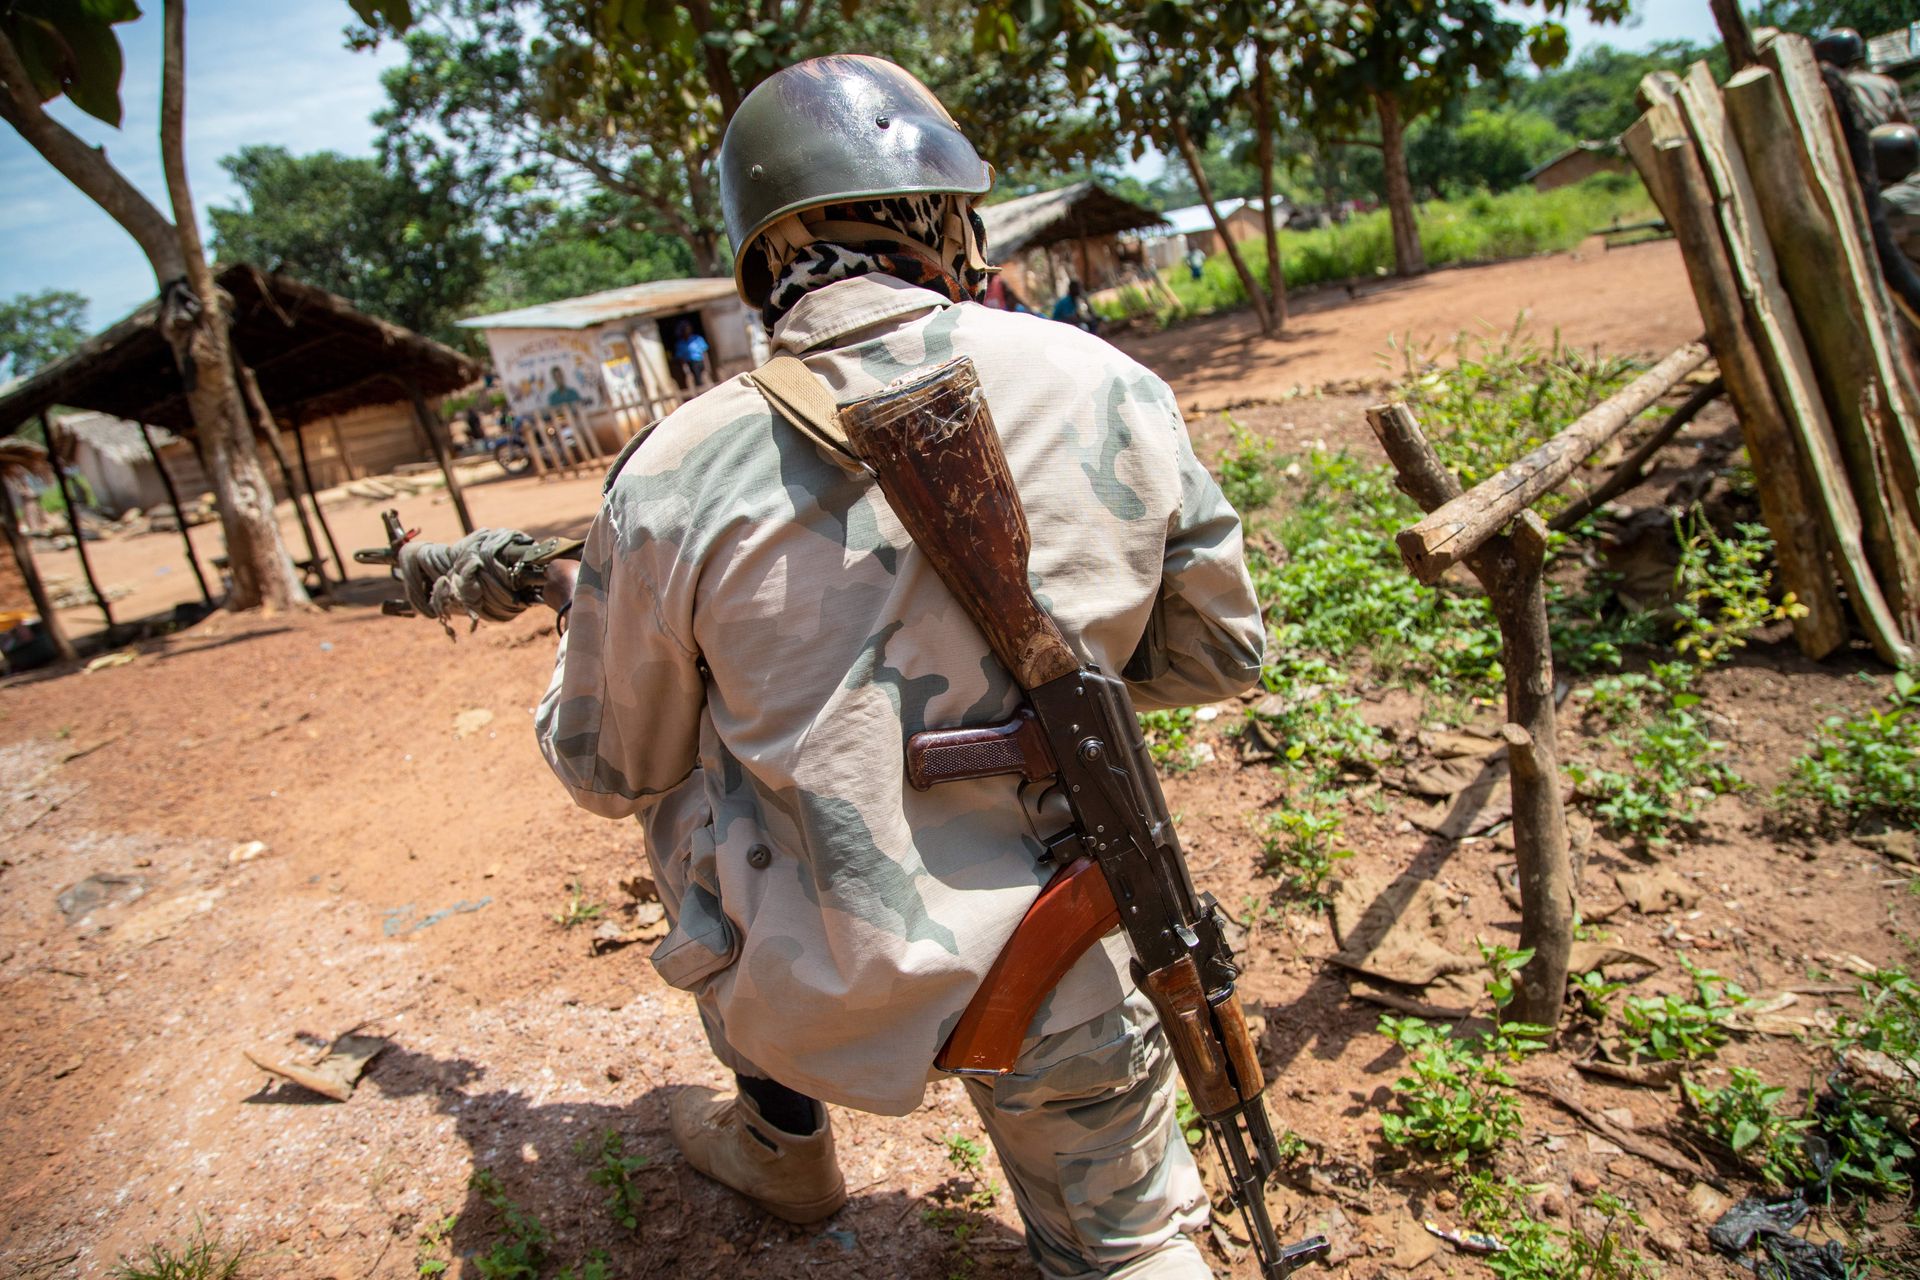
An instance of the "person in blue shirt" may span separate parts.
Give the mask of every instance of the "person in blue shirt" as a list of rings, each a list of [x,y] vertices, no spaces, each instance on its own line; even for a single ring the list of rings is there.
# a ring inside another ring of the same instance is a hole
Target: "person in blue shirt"
[[[673,353],[676,361],[684,373],[681,384],[689,390],[706,385],[709,375],[708,362],[710,351],[708,340],[687,321],[681,321],[677,327]]]
[[[1100,321],[1086,296],[1083,285],[1077,280],[1070,280],[1067,292],[1055,303],[1051,315],[1052,319],[1073,325],[1089,333],[1098,333]]]

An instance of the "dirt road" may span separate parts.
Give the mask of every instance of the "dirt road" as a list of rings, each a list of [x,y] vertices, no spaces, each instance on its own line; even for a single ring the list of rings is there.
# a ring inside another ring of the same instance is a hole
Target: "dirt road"
[[[468,1179],[482,1169],[543,1225],[547,1278],[604,1250],[616,1277],[1030,1276],[1009,1196],[970,1209],[940,1139],[978,1131],[955,1083],[934,1085],[926,1109],[899,1120],[835,1113],[852,1204],[821,1228],[788,1228],[687,1171],[667,1138],[665,1101],[678,1085],[721,1082],[688,999],[659,982],[641,944],[593,957],[588,935],[633,901],[627,884],[645,865],[634,825],[597,820],[567,805],[534,748],[529,715],[551,667],[554,635],[543,615],[448,641],[432,624],[384,619],[369,607],[386,589],[367,575],[344,608],[294,618],[222,617],[138,647],[128,665],[0,685],[0,1275],[47,1280],[110,1275],[117,1256],[203,1228],[254,1250],[246,1276],[399,1280],[446,1259],[461,1276],[512,1233]],[[1262,818],[1284,795],[1279,773],[1237,761],[1235,702],[1197,731],[1215,758],[1167,781],[1197,877],[1249,923],[1247,998],[1263,1014],[1276,1120],[1310,1144],[1273,1199],[1290,1237],[1321,1229],[1334,1237],[1343,1277],[1432,1279],[1467,1267],[1420,1229],[1422,1218],[1456,1222],[1435,1181],[1381,1147],[1377,1117],[1402,1063],[1372,1031],[1380,1010],[1352,997],[1323,916],[1261,909],[1274,883],[1260,874]],[[1696,901],[1683,912],[1629,910],[1612,877],[1640,866],[1627,850],[1599,839],[1587,848],[1584,908],[1617,946],[1651,957],[1660,991],[1680,985],[1676,948],[1707,959],[1759,994],[1866,961],[1895,963],[1920,911],[1885,862],[1847,844],[1786,845],[1770,836],[1760,798],[1722,797],[1680,869]],[[1496,875],[1513,857],[1494,836],[1445,841],[1414,826],[1412,805],[1367,783],[1346,829],[1356,875],[1438,885],[1447,903],[1449,945],[1514,938],[1516,922]],[[1873,699],[1845,661],[1815,668],[1781,645],[1757,647],[1706,682],[1734,761],[1761,797],[1828,710]],[[1573,1203],[1568,1186],[1603,1184],[1638,1203],[1672,1277],[1721,1275],[1682,1180],[1626,1155],[1530,1095],[1518,1171]],[[243,1053],[306,1054],[356,1026],[392,1042],[345,1105],[272,1082]],[[476,485],[471,498],[483,522],[575,529],[595,504],[596,483]],[[633,1175],[639,1225],[616,1226],[594,1177],[608,1132],[648,1162]],[[1651,1124],[1674,1108],[1668,1096],[1577,1079],[1559,1057],[1527,1070]],[[1408,762],[1419,758],[1418,703],[1403,690],[1369,686],[1364,711]],[[185,569],[156,576],[175,540],[101,543],[104,573],[177,587]],[[1806,1080],[1808,1061],[1790,1039],[1751,1036],[1726,1055],[1781,1080]],[[1352,407],[1340,399],[1302,402],[1275,437],[1350,426]],[[349,501],[336,511],[342,547],[378,541],[378,504]],[[429,495],[401,504],[407,521],[447,537],[451,511]],[[1365,376],[1375,341],[1351,338],[1337,376]],[[1443,319],[1438,286],[1419,284],[1438,333],[1472,318]],[[92,878],[105,899],[90,906],[66,892]],[[1570,724],[1562,758],[1577,758],[1588,741]],[[1490,269],[1525,280],[1551,263]],[[1663,246],[1632,258],[1657,275]],[[1585,279],[1586,263],[1565,261],[1558,279]]]
[[[1120,338],[1117,344],[1171,382],[1188,411],[1228,408],[1334,382],[1400,375],[1404,366],[1389,344],[1421,350],[1450,343],[1458,334],[1498,335],[1511,329],[1523,311],[1535,340],[1624,354],[1661,355],[1698,336],[1702,328],[1675,242],[1659,241],[1608,251],[1596,236],[1575,252],[1485,266],[1437,271],[1411,281],[1384,280],[1361,286],[1355,298],[1338,286],[1300,295],[1284,334],[1263,340],[1250,312],[1238,312],[1178,326],[1166,332]]]

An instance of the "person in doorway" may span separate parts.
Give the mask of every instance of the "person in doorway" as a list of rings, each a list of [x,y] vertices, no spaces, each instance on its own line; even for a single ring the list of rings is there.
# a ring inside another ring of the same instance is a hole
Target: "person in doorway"
[[[1840,27],[1814,42],[1815,56],[1821,62],[1834,66],[1842,72],[1852,101],[1860,117],[1862,127],[1869,130],[1888,123],[1911,123],[1898,83],[1890,77],[1872,71],[1865,66],[1865,44],[1859,33],[1852,28]]]
[[[677,324],[673,352],[676,362],[685,371],[686,379],[682,385],[689,390],[700,389],[708,384],[710,372],[709,366],[710,346],[707,339],[690,322],[683,320]]]
[[[711,1048],[735,1078],[734,1092],[686,1087],[670,1103],[672,1137],[689,1165],[786,1221],[810,1224],[847,1201],[827,1104],[896,1116],[920,1106],[940,1046],[1050,873],[1032,854],[1044,820],[1011,777],[917,792],[905,778],[904,742],[921,728],[1001,719],[1017,705],[1018,687],[867,476],[835,464],[743,377],[729,380],[666,417],[617,466],[574,573],[556,561],[543,589],[564,633],[536,729],[554,773],[580,806],[614,819],[638,817],[671,927],[651,958],[664,981],[694,994]],[[1138,672],[1132,695],[1142,707],[1180,706],[1231,696],[1258,681],[1266,635],[1243,560],[1240,520],[1196,458],[1170,388],[1117,350],[1070,327],[977,305],[988,281],[978,203],[994,175],[925,85],[886,60],[846,54],[777,71],[749,94],[730,122],[717,161],[739,295],[763,317],[775,351],[795,355],[843,403],[966,355],[992,408],[1032,535],[1031,583],[1090,663]],[[1192,1238],[1207,1222],[1207,1198],[1177,1123],[1171,1050],[1113,935],[1085,953],[1047,998],[1010,1077],[964,1082],[1012,1186],[1033,1262],[1044,1277],[1211,1280]],[[498,617],[517,607],[498,587],[490,541],[526,535],[483,530],[451,548],[406,544],[400,572],[416,608],[453,598]]]
[[[1097,334],[1100,327],[1100,319],[1087,297],[1083,286],[1079,280],[1070,280],[1067,291],[1056,302],[1052,311],[1052,320],[1072,325],[1090,334]]]

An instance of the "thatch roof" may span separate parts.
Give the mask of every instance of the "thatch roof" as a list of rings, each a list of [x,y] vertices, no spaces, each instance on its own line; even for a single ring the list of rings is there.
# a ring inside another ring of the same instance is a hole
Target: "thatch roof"
[[[1083,181],[1058,190],[1042,192],[978,208],[987,233],[987,254],[997,264],[1032,249],[1161,225],[1163,218],[1156,211],[1123,199],[1093,181]]]
[[[44,446],[25,439],[0,439],[0,481],[4,481],[16,472],[25,473],[39,478],[51,479],[53,475]]]
[[[421,335],[358,311],[341,297],[292,279],[238,263],[219,272],[217,282],[232,299],[232,337],[241,358],[253,371],[276,418],[303,421],[408,397],[403,379],[412,378],[425,396],[444,395],[471,384],[482,372],[475,361]],[[191,434],[193,427],[171,351],[157,330],[158,300],[148,303],[53,364],[0,393],[0,436],[57,404],[75,406]]]

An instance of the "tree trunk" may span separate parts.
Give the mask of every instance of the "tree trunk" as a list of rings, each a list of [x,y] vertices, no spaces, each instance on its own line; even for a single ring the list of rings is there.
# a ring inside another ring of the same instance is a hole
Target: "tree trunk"
[[[1405,126],[1398,103],[1387,94],[1375,94],[1375,101],[1381,132],[1385,193],[1391,220],[1397,274],[1404,277],[1424,273],[1426,266],[1419,238],[1412,190],[1405,153]]]
[[[1172,129],[1177,146],[1188,166],[1197,188],[1256,314],[1263,336],[1273,336],[1277,331],[1264,291],[1260,289],[1226,224],[1219,213],[1196,147],[1184,123],[1176,116],[1172,122]]]
[[[197,433],[204,439],[212,462],[211,475],[225,536],[233,587],[227,607],[285,609],[307,606],[309,599],[279,533],[271,490],[257,455],[233,368],[234,358],[225,298],[215,284],[199,237],[183,149],[185,0],[166,0],[164,11],[164,52],[160,144],[185,280],[162,279],[161,330],[175,356]]]
[[[1270,309],[1273,325],[1276,331],[1284,329],[1289,317],[1288,299],[1275,219],[1276,194],[1273,174],[1275,129],[1270,49],[1264,41],[1255,44],[1255,99],[1254,108],[1258,162],[1261,172],[1263,207],[1263,228],[1266,244]]]

